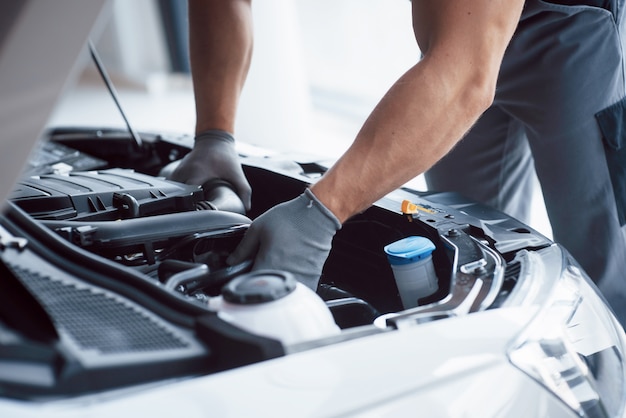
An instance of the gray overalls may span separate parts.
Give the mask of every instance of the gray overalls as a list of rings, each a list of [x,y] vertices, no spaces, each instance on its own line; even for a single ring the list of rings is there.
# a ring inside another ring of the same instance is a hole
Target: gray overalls
[[[622,228],[626,221],[626,113],[624,57],[626,0],[527,0],[518,28],[508,48],[501,68],[494,102],[464,139],[425,176],[430,190],[456,190],[469,197],[489,204],[523,221],[528,222],[534,167],[541,185],[555,240],[570,251],[597,284],[615,311],[622,325],[626,325],[626,229]]]

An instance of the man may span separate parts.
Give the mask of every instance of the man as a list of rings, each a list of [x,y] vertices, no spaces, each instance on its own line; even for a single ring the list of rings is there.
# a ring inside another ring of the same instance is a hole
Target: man
[[[414,33],[423,56],[388,91],[366,121],[351,147],[317,183],[296,199],[274,207],[254,221],[244,240],[229,260],[234,263],[256,254],[254,268],[278,268],[293,272],[304,283],[315,289],[334,234],[344,221],[419,174],[435,166],[427,175],[428,184],[442,190],[457,190],[527,221],[531,169],[535,161],[556,240],[566,246],[598,283],[622,322],[626,324],[626,290],[621,277],[626,268],[626,244],[620,228],[625,216],[617,196],[620,184],[613,162],[619,160],[621,125],[619,101],[624,97],[623,64],[619,31],[622,25],[621,0],[599,0],[597,5],[582,5],[584,0],[561,0],[553,2],[534,0],[416,0],[412,1]],[[236,99],[248,66],[251,43],[248,0],[200,3],[190,0],[192,70],[198,103],[198,133],[209,128],[231,131]],[[202,121],[216,111],[209,104],[222,93],[229,93],[227,122],[219,124]],[[201,134],[188,161],[181,165],[180,172],[202,173],[191,166],[206,166]],[[228,67],[230,92],[208,88],[209,74],[218,74],[220,62]],[[199,25],[206,19],[215,20],[221,39],[213,42]],[[241,184],[242,175],[230,168],[221,172],[206,172],[205,176],[232,176],[234,184]],[[199,44],[221,41],[222,49],[232,48],[217,60],[210,45]],[[210,8],[231,9],[231,21]],[[606,153],[601,134],[616,150],[615,155]],[[249,188],[237,186],[241,196],[249,202]],[[230,41],[244,48],[235,53]],[[220,140],[210,140],[212,144],[230,142]]]

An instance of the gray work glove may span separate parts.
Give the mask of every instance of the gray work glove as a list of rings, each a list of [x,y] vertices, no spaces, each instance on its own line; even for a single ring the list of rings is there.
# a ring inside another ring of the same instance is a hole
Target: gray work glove
[[[247,211],[251,207],[251,188],[244,174],[234,145],[235,141],[230,133],[220,130],[208,130],[197,135],[193,149],[182,161],[170,176],[172,180],[190,184],[202,185],[213,179],[222,179],[232,184],[237,194],[244,204]]]
[[[253,266],[253,270],[267,269],[277,269],[292,273],[296,279],[315,291],[317,287],[324,263],[330,251],[333,237],[341,225],[337,218],[321,203],[309,189],[293,200],[279,204],[266,212],[253,221],[242,241],[236,249],[227,260],[228,264],[234,265],[256,256]]]

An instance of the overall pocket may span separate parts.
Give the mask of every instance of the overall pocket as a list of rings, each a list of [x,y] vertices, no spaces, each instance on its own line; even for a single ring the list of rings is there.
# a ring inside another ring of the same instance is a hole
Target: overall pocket
[[[620,224],[622,226],[626,224],[626,98],[625,98],[596,114],[596,118],[602,133],[607,163],[610,174],[616,202]]]
[[[615,10],[614,6],[615,0],[543,0],[547,3],[563,5],[576,6],[582,6],[580,5],[602,8],[611,11]]]
[[[583,6],[606,10],[612,14],[615,21],[617,21],[619,2],[623,0],[540,0],[542,3],[563,6]]]

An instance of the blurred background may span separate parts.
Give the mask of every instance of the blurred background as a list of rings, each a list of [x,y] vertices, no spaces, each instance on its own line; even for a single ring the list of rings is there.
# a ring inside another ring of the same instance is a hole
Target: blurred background
[[[413,36],[409,0],[263,0],[252,2],[254,21],[255,46],[250,72],[241,98],[235,134],[238,141],[292,155],[307,154],[330,160],[337,158],[350,144],[373,107],[396,79],[419,59],[420,53]],[[195,121],[194,102],[189,72],[187,45],[187,21],[186,0],[112,0],[104,28],[92,40],[119,93],[121,103],[134,129],[153,132],[193,133]],[[50,126],[124,126],[124,123],[86,50],[81,58],[81,77],[65,94],[49,122]],[[538,187],[532,201],[534,209],[531,226],[548,236],[551,232]],[[419,190],[427,189],[420,175],[409,185]]]
[[[402,73],[417,61],[419,54],[412,32],[409,1],[398,0],[297,0],[265,0],[253,2],[255,41],[254,56],[240,105],[235,136],[245,142],[289,150],[323,152],[332,155],[344,149],[351,141],[371,109],[386,90]],[[111,15],[104,31],[93,41],[119,92],[132,122],[140,128],[193,131],[194,120],[187,48],[186,2],[178,0],[113,0]],[[74,114],[75,122],[116,123],[116,112],[91,111],[87,106],[75,106],[76,102],[84,103],[85,95],[96,97],[103,86],[89,56],[85,54],[83,75],[79,84],[65,99],[54,121],[63,122]],[[135,106],[135,100],[144,101],[147,95],[150,105]]]

